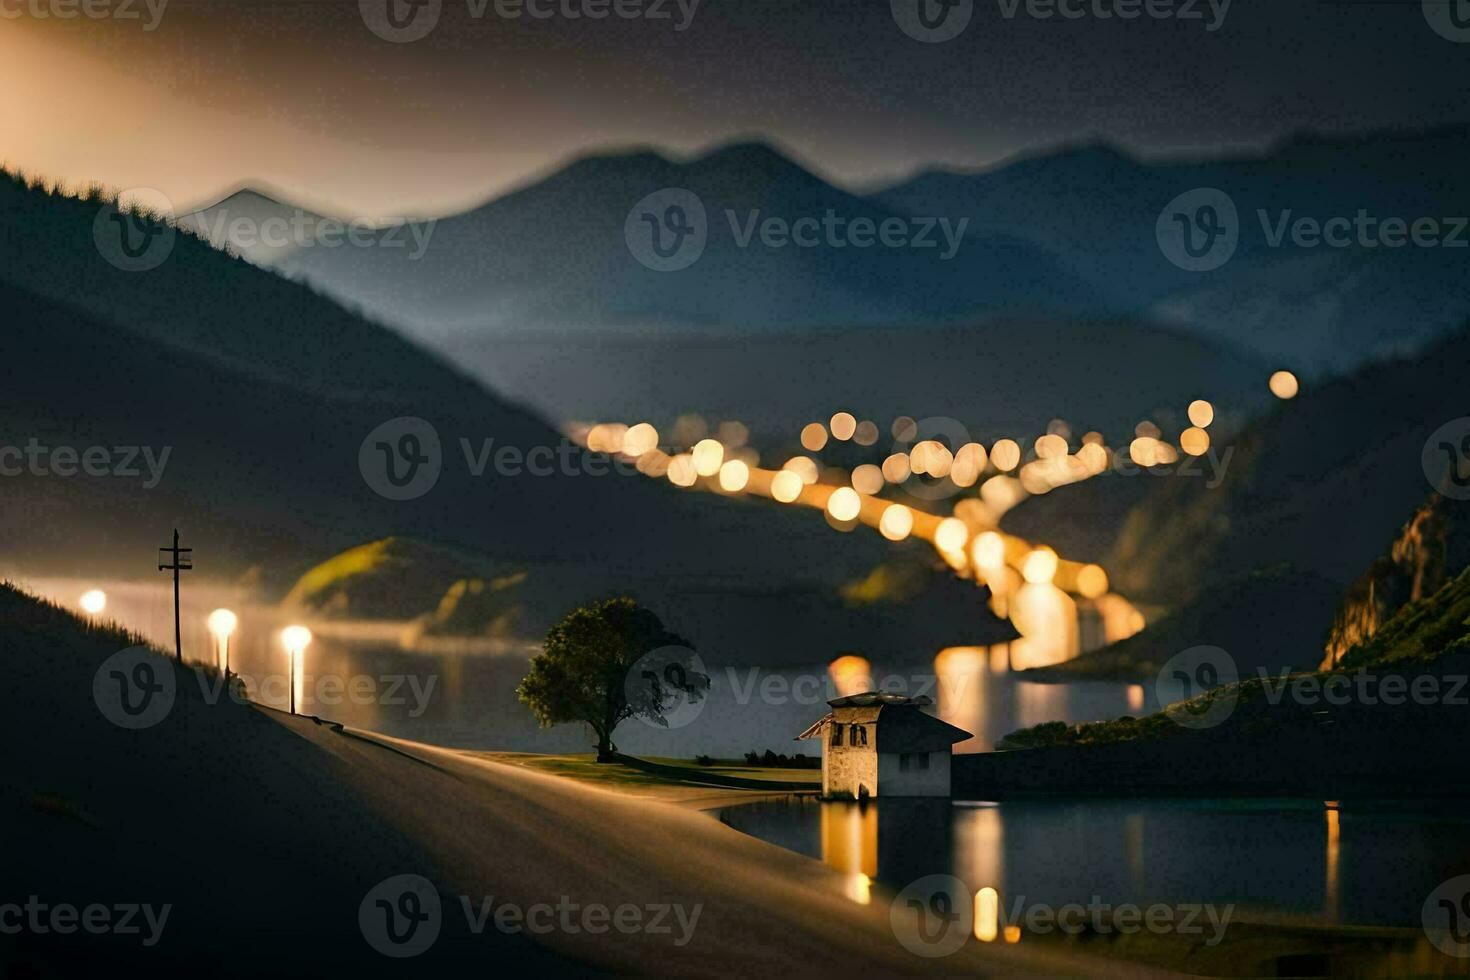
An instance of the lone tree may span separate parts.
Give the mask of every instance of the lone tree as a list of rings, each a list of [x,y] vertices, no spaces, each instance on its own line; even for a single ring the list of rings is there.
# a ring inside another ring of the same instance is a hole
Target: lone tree
[[[543,651],[532,659],[529,672],[516,690],[520,700],[529,706],[543,728],[574,721],[588,723],[597,737],[597,761],[614,762],[613,731],[626,718],[641,717],[667,728],[666,710],[682,701],[698,702],[709,688],[709,677],[692,669],[693,650],[685,639],[666,630],[659,617],[630,598],[620,597],[585,605],[570,612],[546,634]]]

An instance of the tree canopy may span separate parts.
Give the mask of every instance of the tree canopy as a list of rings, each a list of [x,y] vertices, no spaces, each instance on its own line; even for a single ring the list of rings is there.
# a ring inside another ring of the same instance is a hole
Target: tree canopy
[[[576,722],[586,722],[597,736],[598,761],[611,761],[616,750],[611,736],[621,721],[638,716],[667,728],[666,711],[680,702],[698,703],[709,689],[709,677],[696,669],[696,657],[688,640],[667,630],[657,615],[624,596],[585,605],[571,611],[547,633],[542,652],[532,659],[529,671],[516,691],[543,727]]]

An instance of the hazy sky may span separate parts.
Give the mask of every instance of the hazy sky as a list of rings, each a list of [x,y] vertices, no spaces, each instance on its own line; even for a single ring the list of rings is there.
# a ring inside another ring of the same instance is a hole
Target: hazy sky
[[[397,44],[374,34],[382,0],[22,0],[0,0],[0,130],[6,162],[50,176],[160,189],[182,207],[203,204],[238,184],[259,183],[345,217],[442,213],[473,205],[575,154],[603,146],[647,142],[686,152],[739,135],[763,134],[826,175],[852,183],[890,179],[927,163],[972,166],[1063,140],[1103,135],[1145,154],[1264,142],[1301,126],[1334,130],[1470,118],[1470,37],[1457,43],[1430,25],[1443,3],[1263,0],[1214,0],[1039,0],[1045,11],[1064,4],[1076,17],[1034,17],[1023,0],[976,0],[967,28],[951,41],[927,44],[905,34],[890,0],[702,0],[687,19],[688,1],[608,0],[428,0],[411,27],[436,26],[420,40]],[[58,19],[54,15],[82,2],[136,17]],[[658,3],[669,19],[616,15]],[[566,13],[608,10],[606,19],[566,17]],[[1149,16],[1149,6],[1189,16]],[[1131,4],[1140,17],[1110,17]]]

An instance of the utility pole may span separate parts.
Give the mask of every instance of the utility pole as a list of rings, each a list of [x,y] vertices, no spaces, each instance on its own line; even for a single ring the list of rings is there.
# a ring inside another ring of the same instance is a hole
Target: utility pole
[[[179,531],[174,528],[172,547],[159,548],[160,556],[159,570],[168,570],[173,572],[174,611],[176,648],[176,660],[182,665],[181,629],[180,622],[180,572],[192,570],[192,548],[179,548]],[[165,563],[162,558],[163,554],[171,557],[171,562]]]

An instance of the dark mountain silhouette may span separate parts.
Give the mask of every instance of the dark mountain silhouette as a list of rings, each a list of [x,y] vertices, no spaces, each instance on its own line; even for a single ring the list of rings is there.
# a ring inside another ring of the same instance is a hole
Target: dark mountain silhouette
[[[162,482],[145,490],[141,478],[25,474],[4,477],[5,558],[32,571],[89,569],[99,574],[146,571],[164,534],[177,523],[200,549],[201,567],[221,576],[265,564],[282,592],[300,571],[347,547],[397,532],[472,548],[501,560],[576,567],[579,594],[642,584],[655,596],[677,578],[715,574],[769,578],[775,568],[835,586],[878,560],[882,548],[874,535],[844,536],[839,546],[818,514],[738,506],[703,495],[680,494],[637,475],[519,477],[471,474],[457,440],[521,447],[561,445],[559,433],[393,334],[345,311],[333,303],[180,232],[164,264],[148,272],[126,272],[105,261],[92,236],[102,204],[49,194],[9,180],[0,182],[0,220],[5,228],[0,299],[9,315],[6,356],[0,364],[0,406],[7,445],[170,448]],[[435,489],[413,501],[390,501],[371,490],[358,466],[359,448],[375,426],[400,416],[418,416],[434,424],[443,446],[443,472]]]
[[[1213,337],[1312,376],[1350,369],[1377,355],[1407,352],[1456,325],[1470,310],[1470,283],[1462,273],[1470,230],[1456,222],[1470,213],[1470,199],[1452,164],[1470,153],[1470,127],[1460,126],[1342,135],[1297,134],[1263,151],[1187,159],[1140,160],[1104,142],[1067,146],[969,173],[935,169],[865,197],[836,187],[762,143],[736,143],[684,161],[649,150],[590,155],[475,210],[438,221],[421,258],[402,229],[382,232],[398,242],[390,247],[292,247],[250,255],[387,321],[440,341],[604,328],[765,330],[815,327],[936,325],[998,316],[1141,317]],[[937,261],[936,250],[737,246],[726,211],[734,211],[741,225],[756,210],[786,220],[833,211],[844,218],[938,217],[969,222],[963,246],[951,261]],[[622,235],[630,209],[646,195],[669,186],[691,189],[707,207],[710,241],[702,259],[678,273],[655,273],[635,261]],[[1227,264],[1204,273],[1177,268],[1162,253],[1154,232],[1160,213],[1175,197],[1197,187],[1228,193],[1238,212],[1239,245]],[[1362,210],[1369,219],[1437,220],[1435,247],[1350,242],[1346,248],[1270,244],[1283,220],[1353,218]],[[221,215],[296,214],[299,209],[247,190],[200,214],[215,229]]]
[[[1031,427],[1064,412],[1031,384],[1043,370],[1058,374],[1056,390],[1078,394],[1095,427],[1115,424],[1106,402],[1125,391],[1177,381],[1181,393],[1240,385],[1240,409],[1252,409],[1258,392],[1233,365],[1288,367],[1309,378],[1353,369],[1375,357],[1412,352],[1470,315],[1470,277],[1464,276],[1462,247],[1271,247],[1261,223],[1341,217],[1436,219],[1444,237],[1470,209],[1470,199],[1449,162],[1470,154],[1470,129],[1460,127],[1342,136],[1297,135],[1265,151],[1190,160],[1142,161],[1104,143],[1065,147],[968,173],[934,170],[867,197],[834,186],[764,143],[735,143],[686,160],[647,150],[589,155],[478,208],[425,226],[397,226],[362,237],[364,243],[241,249],[242,253],[426,342],[507,394],[555,418],[655,417],[693,410],[773,424],[812,414],[822,418],[856,391],[878,393],[870,412],[930,412],[968,419],[1016,418]],[[788,220],[833,212],[845,219],[969,219],[964,243],[950,262],[933,250],[833,248],[739,246],[726,212],[743,228],[755,212]],[[705,205],[710,239],[700,260],[677,272],[655,272],[636,261],[623,235],[630,210],[648,194],[669,187],[690,189]],[[1162,208],[1197,186],[1220,188],[1238,208],[1239,245],[1227,264],[1207,272],[1184,271],[1166,259],[1154,232]],[[247,189],[190,218],[217,233],[241,216],[250,228],[271,214],[315,227],[319,216]],[[1154,346],[1146,366],[1114,353],[1156,341],[1163,329],[1176,339]],[[933,374],[933,387],[904,380],[905,364]],[[795,383],[765,384],[755,399],[751,382],[774,371]],[[1070,340],[1085,349],[1077,358],[1052,356]],[[1000,366],[976,385],[976,359]],[[937,388],[949,396],[937,406],[925,397]],[[1130,405],[1124,416],[1155,407]]]
[[[583,339],[486,337],[455,344],[455,358],[483,375],[495,390],[511,394],[554,418],[652,420],[661,425],[683,411],[743,420],[758,435],[761,446],[797,450],[794,439],[802,423],[844,409],[879,422],[886,431],[873,452],[878,462],[890,449],[886,423],[901,415],[954,417],[982,440],[1039,435],[1057,416],[1121,439],[1146,414],[1172,410],[1176,416],[1195,398],[1206,397],[1240,418],[1267,399],[1267,365],[1231,347],[1170,330],[1124,321],[1066,322],[1018,319],[982,321],[946,327],[784,332],[755,335],[684,331],[650,337],[603,336]]]
[[[411,248],[388,245],[386,230],[374,247],[301,247],[281,256],[277,267],[387,321],[437,336],[608,327],[718,327],[745,329],[950,322],[985,313],[1027,313],[1095,309],[1094,291],[1066,272],[1045,251],[1011,235],[973,227],[951,260],[938,227],[930,233],[938,248],[763,246],[759,231],[744,248],[739,242],[754,213],[787,221],[833,213],[848,222],[865,218],[877,225],[900,216],[893,208],[834,187],[763,143],[736,143],[683,162],[646,150],[583,157],[546,178],[466,213],[438,221],[421,258]],[[705,208],[709,240],[699,261],[676,273],[657,272],[638,263],[623,234],[629,213],[645,197],[664,188],[683,188],[697,195]],[[199,216],[212,227],[221,214],[259,215],[261,196],[237,193]]]
[[[1406,352],[1454,327],[1470,312],[1470,278],[1464,275],[1465,256],[1470,254],[1470,229],[1459,224],[1459,247],[1363,246],[1271,247],[1257,211],[1265,210],[1273,235],[1285,211],[1290,218],[1354,218],[1361,208],[1374,218],[1439,219],[1446,234],[1470,211],[1470,197],[1452,162],[1470,156],[1470,125],[1419,131],[1389,131],[1346,136],[1296,135],[1261,153],[1172,161],[1140,161],[1106,144],[1087,144],[1031,156],[977,172],[929,171],[875,195],[873,199],[901,211],[972,216],[977,226],[1017,236],[1044,249],[1099,290],[1108,306],[1229,340],[1308,375],[1352,369],[1375,355]],[[1218,188],[1229,195],[1239,214],[1239,245],[1227,264],[1209,272],[1187,272],[1167,260],[1156,241],[1155,224],[1166,204],[1193,188]]]
[[[1308,669],[1364,641],[1395,611],[1457,572],[1466,561],[1458,500],[1437,498],[1423,460],[1426,441],[1444,424],[1464,416],[1463,380],[1470,371],[1470,329],[1462,329],[1415,357],[1388,361],[1304,390],[1212,448],[1232,451],[1224,479],[1212,490],[1204,480],[1173,476],[1101,477],[1026,501],[1004,519],[1005,529],[1022,534],[1043,531],[1065,553],[1101,561],[1119,592],[1156,610],[1145,632],[1034,676],[1051,680],[1084,676],[1139,680],[1180,650],[1199,645],[1223,646],[1243,664]]]
[[[1107,564],[1116,586],[1127,596],[1172,605],[1207,595],[1214,585],[1281,562],[1344,586],[1358,578],[1393,539],[1404,520],[1432,489],[1421,459],[1426,441],[1443,424],[1465,415],[1464,380],[1470,370],[1470,330],[1462,330],[1415,357],[1389,361],[1313,387],[1258,418],[1234,440],[1236,450],[1224,482],[1212,491],[1196,480],[1160,478],[1124,522],[1117,546]]]

